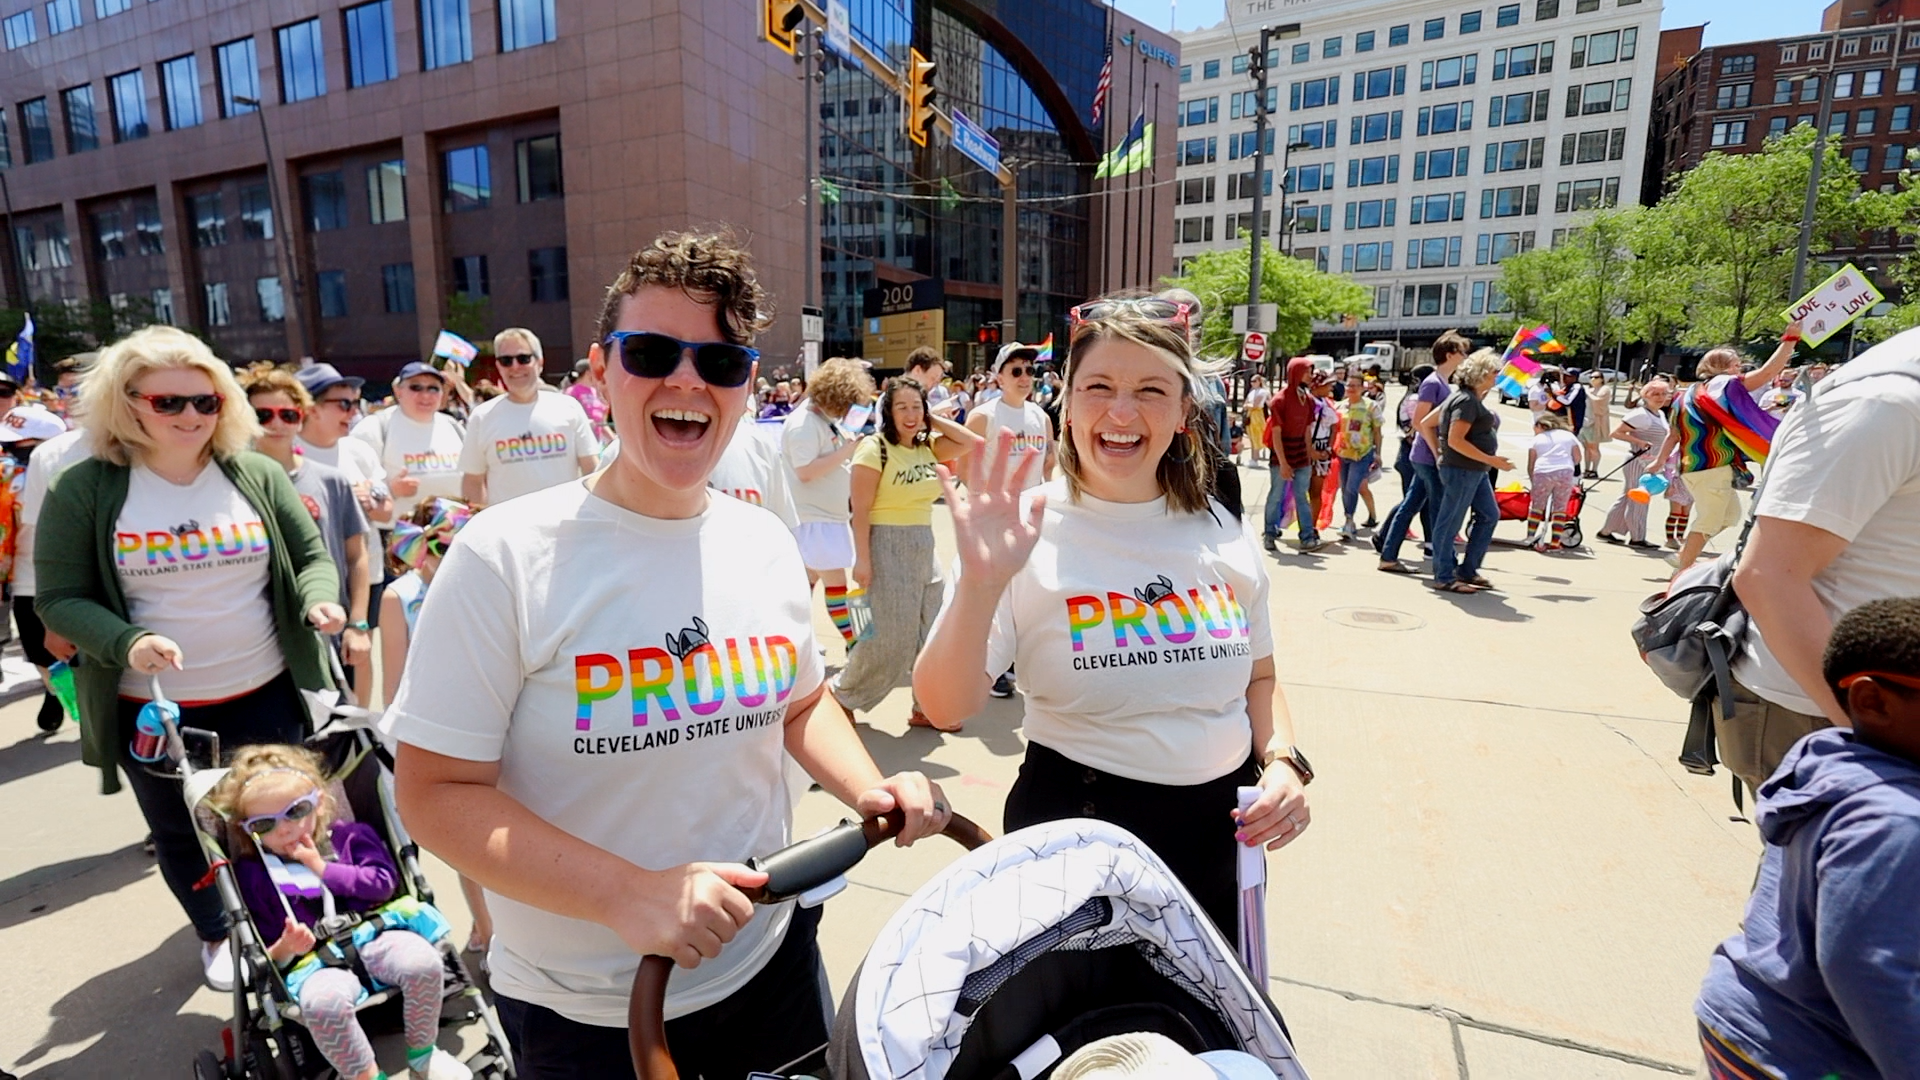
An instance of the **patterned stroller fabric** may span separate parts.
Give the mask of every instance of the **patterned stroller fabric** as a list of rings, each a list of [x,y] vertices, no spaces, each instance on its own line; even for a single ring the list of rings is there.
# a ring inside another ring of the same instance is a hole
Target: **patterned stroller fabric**
[[[898,910],[878,935],[852,993],[858,1056],[869,1076],[937,1080],[948,1074],[980,1004],[1031,960],[1050,951],[1094,950],[1132,943],[1156,971],[1212,1010],[1245,1051],[1269,1065],[1280,1080],[1308,1080],[1273,1010],[1237,962],[1234,951],[1156,854],[1126,830],[1104,822],[1072,818],[1019,830],[968,854],[930,881]]]

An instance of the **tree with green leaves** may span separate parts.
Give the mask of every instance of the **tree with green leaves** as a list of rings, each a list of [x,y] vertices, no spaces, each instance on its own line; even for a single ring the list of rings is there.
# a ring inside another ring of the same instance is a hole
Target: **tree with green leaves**
[[[1270,352],[1283,356],[1301,352],[1311,343],[1314,321],[1336,321],[1349,315],[1363,317],[1371,314],[1372,290],[1342,275],[1326,274],[1304,260],[1284,255],[1264,244],[1261,277],[1261,302],[1277,305],[1276,329],[1270,337]],[[1201,351],[1210,355],[1232,355],[1238,351],[1238,336],[1231,331],[1232,307],[1247,303],[1249,263],[1248,252],[1243,248],[1205,252],[1195,257],[1182,274],[1162,279],[1165,285],[1184,288],[1196,294],[1204,308]]]

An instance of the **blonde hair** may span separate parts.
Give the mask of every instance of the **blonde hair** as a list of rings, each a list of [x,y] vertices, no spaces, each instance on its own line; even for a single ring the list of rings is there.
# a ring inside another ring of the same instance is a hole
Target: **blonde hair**
[[[299,381],[292,368],[267,361],[260,361],[250,365],[239,375],[239,382],[247,398],[274,392],[285,393],[301,410],[310,410],[313,406],[312,396]]]
[[[205,373],[224,400],[206,450],[215,458],[229,459],[247,450],[261,430],[231,369],[198,338],[174,327],[154,325],[135,331],[106,348],[81,378],[77,408],[81,425],[88,433],[92,456],[120,465],[131,465],[154,444],[144,429],[132,395],[133,385],[151,372],[188,368]]]
[[[1490,376],[1497,375],[1503,366],[1501,355],[1491,348],[1482,348],[1469,355],[1455,370],[1451,380],[1454,385],[1472,390]]]
[[[1572,431],[1571,424],[1569,420],[1557,413],[1543,413],[1534,420],[1536,429],[1544,428],[1549,430]]]
[[[502,344],[506,339],[517,337],[525,341],[537,359],[544,359],[543,347],[538,337],[530,330],[518,327],[509,327],[498,332],[493,338],[493,355],[500,355]]]
[[[1209,510],[1214,476],[1213,462],[1203,443],[1200,404],[1212,396],[1203,380],[1217,374],[1217,365],[1196,359],[1185,336],[1170,323],[1123,311],[1111,317],[1081,323],[1072,331],[1066,370],[1066,393],[1061,412],[1062,431],[1056,442],[1056,458],[1071,497],[1077,501],[1083,489],[1083,469],[1071,437],[1064,430],[1071,422],[1076,360],[1093,346],[1106,341],[1124,341],[1150,350],[1182,377],[1183,433],[1179,433],[1156,465],[1156,478],[1172,509],[1186,514]]]
[[[1722,374],[1739,371],[1744,363],[1742,355],[1732,346],[1721,346],[1710,350],[1701,358],[1696,367],[1696,376],[1701,379],[1707,379]]]
[[[258,855],[252,838],[239,825],[243,816],[241,806],[246,787],[258,777],[275,772],[291,772],[306,776],[320,793],[314,816],[313,843],[323,855],[331,855],[330,829],[337,813],[320,756],[304,747],[286,744],[256,744],[241,748],[235,754],[227,773],[207,795],[208,802],[232,827],[230,845],[237,855]]]
[[[820,414],[836,421],[855,405],[865,403],[874,396],[873,381],[864,365],[858,360],[847,358],[837,358],[823,362],[807,384],[807,396]]]

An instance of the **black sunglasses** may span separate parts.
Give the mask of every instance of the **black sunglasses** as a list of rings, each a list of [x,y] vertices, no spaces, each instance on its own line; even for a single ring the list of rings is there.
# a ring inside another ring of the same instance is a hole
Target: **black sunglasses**
[[[219,394],[183,395],[150,395],[129,391],[131,396],[144,401],[158,414],[170,416],[183,414],[190,405],[199,415],[208,416],[217,414],[223,406],[224,398]]]
[[[753,348],[725,342],[688,342],[663,334],[651,332],[615,331],[609,335],[607,345],[619,354],[622,366],[629,374],[642,378],[665,379],[678,368],[682,354],[691,350],[696,372],[707,384],[724,388],[739,387],[747,381],[760,354]]]
[[[283,422],[289,424],[301,424],[304,415],[301,410],[294,408],[281,408],[277,409],[256,407],[254,411],[258,422],[263,425],[267,424],[277,416]]]
[[[535,355],[522,353],[523,354],[503,354],[496,357],[497,365],[508,367],[522,365],[531,365],[535,363],[536,359]]]
[[[1023,366],[1021,367],[1008,367],[1003,369],[1001,374],[1008,377],[1017,378],[1026,377],[1033,374],[1033,369]]]
[[[402,387],[407,391],[414,393],[440,393],[445,389],[441,383],[437,382],[432,384],[406,384]]]

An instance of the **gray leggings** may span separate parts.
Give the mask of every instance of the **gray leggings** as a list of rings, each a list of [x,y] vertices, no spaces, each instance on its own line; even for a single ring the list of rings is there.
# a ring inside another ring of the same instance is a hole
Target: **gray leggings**
[[[943,603],[943,585],[936,559],[932,529],[928,525],[900,526],[870,525],[869,549],[873,580],[867,594],[873,617],[872,633],[853,647],[835,690],[837,698],[849,709],[864,711],[875,707],[895,687],[910,683],[913,664]]]

